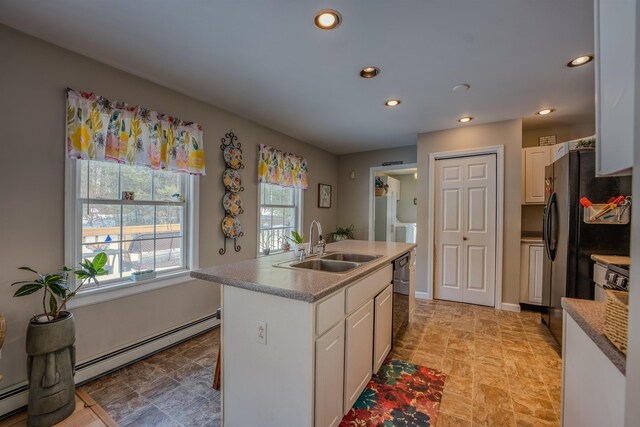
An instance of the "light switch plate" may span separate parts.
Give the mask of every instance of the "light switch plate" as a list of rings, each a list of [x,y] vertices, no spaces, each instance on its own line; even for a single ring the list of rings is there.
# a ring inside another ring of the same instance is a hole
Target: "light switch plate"
[[[257,321],[257,342],[262,344],[265,345],[267,344],[267,323],[263,321]]]

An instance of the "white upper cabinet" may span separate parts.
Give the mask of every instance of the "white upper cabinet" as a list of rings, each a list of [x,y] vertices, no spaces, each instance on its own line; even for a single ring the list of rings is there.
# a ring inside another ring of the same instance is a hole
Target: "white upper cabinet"
[[[596,132],[597,136],[596,167],[598,175],[630,175],[633,163],[635,74],[635,61],[638,54],[635,44],[636,18],[636,0],[595,0],[595,59],[596,91]]]
[[[552,159],[552,146],[543,146],[537,147],[524,148],[522,151],[522,204],[543,204],[545,200],[545,196],[544,192],[545,186],[545,169],[546,165],[550,164]]]

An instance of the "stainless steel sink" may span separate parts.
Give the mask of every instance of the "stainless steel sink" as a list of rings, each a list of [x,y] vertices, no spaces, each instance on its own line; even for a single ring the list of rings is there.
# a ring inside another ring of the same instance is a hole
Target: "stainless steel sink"
[[[364,263],[372,261],[380,257],[380,255],[372,255],[353,253],[344,253],[336,252],[338,253],[333,253],[322,257],[322,259],[327,260],[345,261],[348,262]]]
[[[289,265],[289,267],[294,268],[307,269],[335,273],[345,273],[361,266],[361,264],[354,262],[340,261],[325,259],[312,259],[294,263]]]

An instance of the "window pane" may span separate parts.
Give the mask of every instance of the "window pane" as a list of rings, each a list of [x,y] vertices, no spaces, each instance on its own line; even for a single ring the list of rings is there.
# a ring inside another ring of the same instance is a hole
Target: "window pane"
[[[282,208],[276,208],[274,209],[273,210],[273,228],[282,227],[284,226],[284,209]]]
[[[154,206],[144,206],[126,205],[122,207],[123,211],[123,240],[144,239],[154,239]]]
[[[156,238],[160,238],[170,236],[182,234],[182,229],[183,207],[179,206],[157,206],[156,211]]]
[[[80,160],[77,166],[81,168],[81,176],[80,189],[82,197],[96,199],[120,199],[118,189],[118,185],[119,165],[114,163],[98,161],[94,161]],[[89,178],[89,184],[87,187],[87,175]],[[87,173],[87,164],[89,169]]]
[[[153,171],[147,167],[139,166],[135,166],[121,165],[121,191],[130,191],[134,192],[134,200],[151,200],[152,196],[152,179]]]
[[[271,218],[273,214],[274,209],[270,208],[261,208],[260,223],[260,228],[262,229],[271,228]]]
[[[162,270],[174,268],[182,266],[182,238],[177,235],[170,238],[162,238],[156,240],[156,270]]]
[[[154,239],[136,239],[134,240],[121,243],[123,244],[122,264],[123,276],[129,276],[132,271],[138,271],[154,269]]]
[[[183,178],[183,174],[174,173],[165,171],[154,171],[154,191],[153,200],[160,201],[169,201],[174,194],[181,194],[181,181]]]
[[[98,205],[97,204],[82,204],[81,208],[82,212],[82,243],[99,243],[103,242],[116,241],[120,240],[120,205]]]
[[[106,281],[119,278],[120,276],[119,254],[120,246],[120,242],[111,242],[99,248],[96,248],[94,244],[82,245],[82,259],[86,258],[91,259],[100,252],[104,252],[107,256],[107,262],[104,267],[107,272],[107,274],[98,278],[99,282]]]

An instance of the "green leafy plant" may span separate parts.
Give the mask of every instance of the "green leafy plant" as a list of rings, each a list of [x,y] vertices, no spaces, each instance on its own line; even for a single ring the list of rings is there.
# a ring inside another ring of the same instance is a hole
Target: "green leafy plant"
[[[376,177],[375,180],[375,187],[384,189],[385,191],[389,188],[388,184],[384,183],[384,182],[381,177]]]
[[[86,259],[74,270],[64,265],[60,272],[51,274],[49,273],[40,273],[29,267],[19,267],[19,269],[34,273],[37,277],[33,280],[20,281],[12,283],[11,286],[17,285],[21,285],[14,295],[14,297],[20,297],[29,295],[41,290],[43,290],[43,297],[42,301],[43,309],[43,315],[47,317],[47,321],[54,320],[58,318],[64,310],[68,301],[76,295],[83,285],[92,282],[99,286],[97,277],[106,274],[104,267],[107,262],[107,255],[103,252],[96,255],[92,260]],[[71,292],[68,286],[68,275],[71,271],[81,283]]]
[[[293,230],[291,232],[291,237],[287,237],[287,239],[288,239],[295,244],[299,244],[303,243],[303,236],[298,233],[297,231]]]
[[[340,236],[346,239],[353,239],[354,237],[354,230],[355,228],[353,224],[352,224],[348,227],[343,228],[339,227],[337,228],[334,234],[337,236]]]

